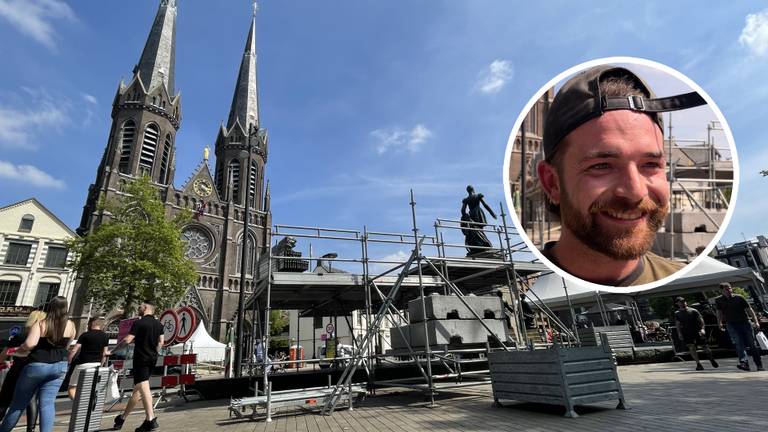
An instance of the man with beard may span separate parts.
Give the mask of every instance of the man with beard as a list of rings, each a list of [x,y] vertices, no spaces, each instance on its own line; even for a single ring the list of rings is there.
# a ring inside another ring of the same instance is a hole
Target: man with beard
[[[682,268],[683,264],[660,257],[650,252],[656,233],[662,225],[667,214],[670,191],[666,175],[662,119],[659,113],[701,105],[706,102],[696,93],[657,99],[646,83],[631,71],[620,67],[598,66],[577,74],[562,87],[551,104],[545,124],[543,143],[545,158],[537,167],[539,181],[550,202],[550,209],[561,218],[561,234],[558,241],[547,243],[541,252],[554,264],[573,275],[591,282],[605,285],[624,286],[645,284],[667,277]]]

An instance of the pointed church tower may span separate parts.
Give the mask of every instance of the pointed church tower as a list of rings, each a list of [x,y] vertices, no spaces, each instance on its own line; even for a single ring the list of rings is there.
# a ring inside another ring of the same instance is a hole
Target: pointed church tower
[[[216,163],[215,174],[216,187],[222,199],[233,202],[236,206],[244,206],[246,201],[245,192],[248,188],[245,178],[247,171],[248,158],[247,145],[250,138],[252,145],[250,187],[251,194],[247,200],[252,209],[263,210],[263,192],[264,169],[267,157],[267,131],[261,128],[259,118],[258,88],[257,83],[256,26],[255,7],[249,30],[235,88],[234,94],[226,126],[222,125],[218,133],[215,146]]]
[[[161,0],[160,4],[138,64],[133,68],[133,76],[129,84],[120,83],[113,102],[112,117],[113,121],[106,149],[98,169],[96,181],[90,188],[78,233],[82,234],[91,230],[96,204],[101,194],[110,191],[119,191],[123,182],[142,176],[150,177],[152,182],[160,186],[172,185],[175,172],[175,138],[181,122],[180,94],[175,92],[175,48],[177,7],[176,0]]]

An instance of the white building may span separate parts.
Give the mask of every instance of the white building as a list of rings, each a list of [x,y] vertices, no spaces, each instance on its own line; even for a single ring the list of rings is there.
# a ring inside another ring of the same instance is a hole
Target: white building
[[[0,208],[0,307],[25,306],[36,306],[46,303],[58,294],[71,300],[76,275],[66,268],[68,253],[64,241],[77,236],[64,223],[34,198],[23,201]]]

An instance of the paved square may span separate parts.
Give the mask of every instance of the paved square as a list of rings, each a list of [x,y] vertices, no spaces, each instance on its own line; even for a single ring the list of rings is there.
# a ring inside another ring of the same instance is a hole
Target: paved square
[[[277,411],[271,422],[228,419],[227,400],[206,401],[176,404],[159,410],[160,430],[192,432],[289,431],[419,431],[426,430],[462,432],[494,430],[517,431],[550,431],[557,430],[586,431],[609,430],[613,432],[631,431],[690,430],[718,432],[723,431],[768,431],[768,372],[742,372],[735,369],[736,359],[722,359],[720,368],[696,372],[692,362],[623,366],[619,368],[622,384],[631,410],[615,410],[614,402],[576,408],[581,417],[574,419],[563,418],[564,409],[552,406],[510,402],[499,408],[493,406],[490,385],[443,392],[437,397],[437,408],[426,408],[424,399],[419,392],[396,389],[379,390],[377,396],[368,398],[352,412],[343,409],[330,416],[308,413]],[[141,423],[144,415],[135,412],[128,420],[122,430],[131,431]],[[67,416],[58,417],[56,430],[65,431]],[[102,425],[110,428],[115,412],[106,413]]]

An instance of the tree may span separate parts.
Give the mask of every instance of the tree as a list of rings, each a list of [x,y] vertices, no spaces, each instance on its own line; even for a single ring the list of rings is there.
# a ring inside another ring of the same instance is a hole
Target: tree
[[[67,265],[83,277],[87,287],[87,296],[99,307],[109,310],[121,306],[125,312],[132,310],[137,303],[144,300],[152,301],[160,308],[172,306],[180,300],[187,288],[195,282],[197,278],[193,262],[184,256],[184,244],[181,238],[181,229],[191,218],[190,211],[184,211],[171,219],[166,216],[164,204],[159,198],[158,191],[145,176],[126,185],[123,198],[100,202],[99,207],[109,219],[100,224],[87,236],[74,239],[68,245],[74,257]]]

